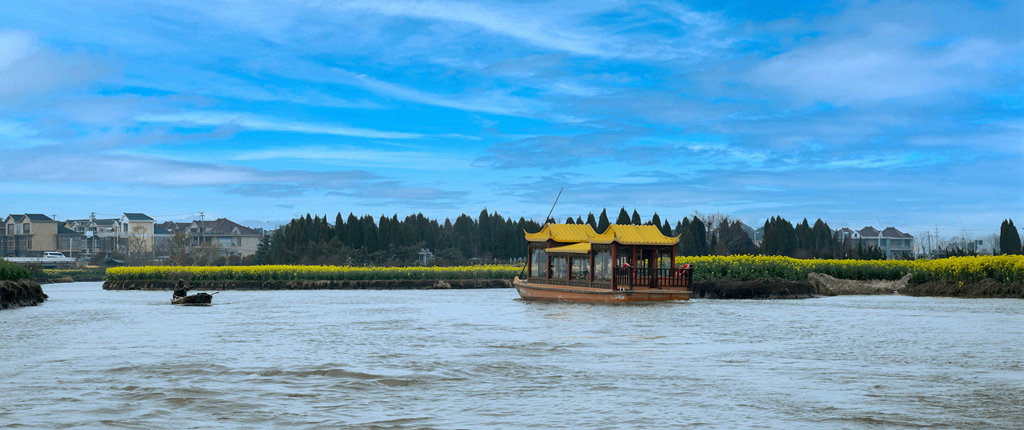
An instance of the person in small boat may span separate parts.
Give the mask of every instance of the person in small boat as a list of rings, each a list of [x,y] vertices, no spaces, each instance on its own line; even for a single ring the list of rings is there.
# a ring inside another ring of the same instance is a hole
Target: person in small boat
[[[173,290],[173,298],[183,297],[187,296],[188,290],[189,290],[182,279],[179,279],[177,287]]]

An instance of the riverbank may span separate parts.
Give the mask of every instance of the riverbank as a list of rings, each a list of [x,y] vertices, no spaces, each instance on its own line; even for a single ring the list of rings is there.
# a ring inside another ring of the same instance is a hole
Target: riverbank
[[[409,290],[511,288],[513,283],[507,279],[466,279],[464,280],[332,280],[310,281],[194,281],[189,283],[189,288],[196,291],[209,290],[309,290],[324,289],[347,290]],[[169,281],[108,281],[103,284],[104,290],[173,290],[177,282]]]
[[[990,278],[983,279],[979,282],[966,283],[959,281],[936,281],[917,284],[909,282],[913,275],[909,274],[896,281],[874,280],[854,280],[838,279],[825,274],[811,273],[808,277],[808,283],[813,286],[815,294],[825,296],[848,295],[867,295],[898,294],[911,296],[934,297],[987,298],[1024,298],[1024,283],[1016,282],[1003,283]]]
[[[40,284],[28,279],[22,279],[16,281],[0,280],[0,309],[5,309],[26,306],[34,306],[43,303],[48,297],[43,291]]]
[[[895,281],[873,280],[847,280],[814,273],[804,281],[796,281],[776,279],[745,281],[723,279],[715,281],[694,281],[692,287],[692,298],[717,299],[798,299],[825,296],[852,295],[881,295],[898,294],[914,296],[981,298],[1024,298],[1024,283],[1000,283],[990,279],[970,284],[962,284],[952,281],[917,284],[909,283],[910,275]],[[512,288],[511,282],[506,279],[467,279],[463,280],[332,280],[310,281],[194,281],[189,283],[190,290],[199,291],[242,290],[407,290]],[[165,281],[124,280],[103,282],[103,290],[173,290],[177,282]]]

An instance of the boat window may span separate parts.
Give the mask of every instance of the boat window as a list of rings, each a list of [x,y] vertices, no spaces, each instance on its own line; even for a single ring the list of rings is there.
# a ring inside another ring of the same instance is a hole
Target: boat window
[[[530,276],[546,278],[548,273],[548,264],[546,251],[542,249],[534,249],[531,258]]]
[[[610,281],[612,272],[611,268],[612,264],[611,257],[611,252],[596,252],[594,259],[594,272],[595,280],[600,281]]]
[[[671,253],[667,252],[659,252],[658,257],[658,268],[667,269],[672,269],[673,265]]]
[[[571,272],[571,279],[576,280],[589,280],[589,257],[575,257],[570,259],[572,267]]]
[[[551,257],[551,261],[552,271],[551,278],[556,279],[567,279],[567,257],[561,256]]]

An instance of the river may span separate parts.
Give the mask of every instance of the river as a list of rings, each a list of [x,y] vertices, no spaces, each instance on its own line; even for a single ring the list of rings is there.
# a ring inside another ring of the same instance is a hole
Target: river
[[[170,306],[170,292],[102,290],[101,283],[44,284],[49,300],[40,306],[0,311],[0,428],[339,428],[343,429],[672,428],[762,428],[766,429],[899,428],[1007,429],[1024,427],[1024,300],[924,298],[897,296],[845,296],[796,300],[712,300],[632,305],[593,305],[521,301],[513,289],[381,291],[226,291],[215,295],[213,307]]]

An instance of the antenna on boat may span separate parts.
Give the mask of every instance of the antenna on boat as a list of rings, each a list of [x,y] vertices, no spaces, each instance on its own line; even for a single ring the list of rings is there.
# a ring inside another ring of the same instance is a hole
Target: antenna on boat
[[[562,192],[564,189],[564,187],[562,187],[559,192],[556,198],[548,215],[545,219],[545,225],[547,224],[547,220],[550,219],[552,213]],[[524,264],[523,268],[522,268],[519,276],[522,277],[525,271],[526,265],[525,261]]]
[[[545,224],[547,224],[547,220],[550,219],[552,213],[558,200],[560,197],[560,195],[564,189],[564,187],[562,187],[556,197],[555,201],[552,206],[551,210],[550,210],[548,215],[545,219]]]

